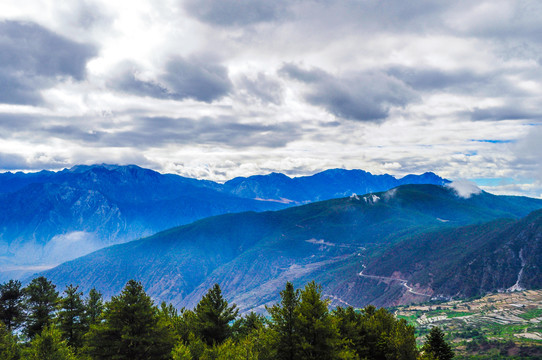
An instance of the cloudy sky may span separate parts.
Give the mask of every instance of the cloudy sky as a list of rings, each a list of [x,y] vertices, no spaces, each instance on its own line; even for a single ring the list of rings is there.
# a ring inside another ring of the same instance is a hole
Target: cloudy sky
[[[162,1],[140,0],[121,1],[95,0],[2,0],[0,7],[0,171],[59,169],[77,164],[108,163],[133,164],[182,175],[215,180],[279,171],[296,177],[336,167],[399,175],[431,171],[450,179],[471,179],[488,191],[542,197],[542,1],[492,1],[316,0],[174,0]]]

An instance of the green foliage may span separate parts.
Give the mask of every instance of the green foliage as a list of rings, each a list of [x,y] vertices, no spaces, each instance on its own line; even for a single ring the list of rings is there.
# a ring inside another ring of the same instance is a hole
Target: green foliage
[[[285,289],[280,293],[281,299],[280,304],[276,304],[271,307],[266,308],[271,317],[270,327],[276,334],[277,359],[291,360],[298,359],[300,355],[300,349],[299,345],[301,340],[298,331],[298,321],[299,291],[294,289],[293,283],[287,282]]]
[[[23,290],[27,298],[29,320],[24,329],[41,321],[42,331],[30,337],[30,342],[19,345],[17,338],[0,322],[0,359],[12,360],[27,359],[74,360],[79,357],[86,360],[117,359],[229,360],[324,359],[388,359],[415,360],[418,354],[413,328],[404,320],[395,318],[389,311],[369,306],[359,311],[350,308],[338,308],[330,312],[328,300],[322,298],[321,286],[311,281],[300,292],[289,281],[281,294],[281,302],[267,309],[271,318],[251,312],[240,319],[235,305],[230,306],[223,297],[219,285],[215,284],[202,298],[194,310],[176,309],[170,304],[162,303],[158,309],[139,283],[130,279],[119,295],[104,304],[99,293],[93,289],[85,301],[77,286],[67,286],[60,301],[53,285],[46,278],[38,278]],[[438,342],[444,339],[432,333],[428,337],[421,359],[451,359],[442,355],[441,349],[447,345]],[[53,319],[57,305],[58,317]]]
[[[338,331],[329,313],[328,308],[329,302],[321,299],[321,287],[313,281],[305,286],[300,295],[301,299],[297,313],[298,321],[298,333],[301,340],[301,357],[305,359],[330,359],[336,357],[336,350],[338,338]]]
[[[257,351],[255,351],[254,344],[247,342],[238,343],[234,342],[230,337],[221,344],[210,347],[206,349],[201,358],[201,360],[257,360],[259,359]]]
[[[364,309],[363,316],[363,323],[367,332],[368,348],[368,358],[378,359],[383,356],[387,359],[416,359],[418,354],[415,341],[414,327],[407,325],[406,321],[402,319],[397,320],[390,312],[383,308],[376,310],[373,306],[369,306]]]
[[[416,359],[417,355],[417,351],[414,331],[414,327],[408,325],[406,321],[402,319],[398,319],[388,311],[384,309],[377,309],[373,306],[368,306],[360,312],[356,312],[353,308],[337,308],[334,313],[343,346],[355,352],[360,358],[373,359]]]
[[[92,325],[86,339],[88,344],[83,351],[93,359],[128,359],[132,360],[143,359],[169,359],[174,343],[174,338],[169,328],[163,323],[158,315],[158,311],[150,298],[144,291],[142,285],[131,279],[126,285],[119,296],[113,297],[110,302],[106,303],[102,322]]]
[[[349,349],[360,356],[368,353],[368,351],[365,340],[367,333],[366,329],[363,326],[364,319],[362,313],[356,311],[351,307],[346,308],[338,307],[332,312],[337,325],[337,327],[343,348]]]
[[[77,360],[73,352],[68,345],[66,341],[62,339],[61,332],[53,325],[44,327],[43,331],[34,338],[31,343],[29,349],[27,349],[25,359],[32,360]]]
[[[8,330],[4,324],[0,323],[0,359],[5,360],[16,360],[20,359],[21,354],[21,350],[17,342],[17,338]]]
[[[197,360],[201,358],[206,350],[207,346],[204,341],[200,338],[195,336],[193,333],[189,333],[188,340],[188,346],[193,360]]]
[[[190,350],[190,348],[182,342],[178,342],[175,346],[172,352],[172,360],[192,360],[192,356]]]
[[[173,323],[175,333],[179,336],[182,341],[188,342],[191,336],[194,337],[196,332],[196,316],[194,311],[182,308],[179,313],[178,317]]]
[[[102,294],[98,292],[95,288],[91,289],[85,302],[85,306],[86,320],[88,326],[98,323],[100,317],[103,311],[104,307],[103,303]]]
[[[232,327],[233,335],[235,339],[239,339],[243,338],[247,336],[252,332],[259,329],[264,328],[266,321],[264,316],[257,314],[251,311],[249,314],[235,321]]]
[[[540,317],[542,317],[542,309],[538,308],[537,308],[526,311],[525,313],[518,315],[520,317],[524,319],[529,320]]]
[[[24,295],[21,286],[21,282],[16,280],[11,280],[0,285],[0,320],[6,325],[8,332],[18,328],[24,319],[24,311],[23,307]]]
[[[58,292],[54,289],[57,287],[44,277],[39,277],[34,279],[33,279],[27,287],[23,289],[24,293],[26,296],[25,306],[27,311],[27,317],[26,326],[24,330],[27,336],[31,338],[42,332],[44,328],[52,323],[59,300]]]
[[[76,349],[82,348],[83,336],[86,330],[85,307],[82,297],[82,292],[78,292],[78,287],[76,286],[69,285],[64,292],[65,296],[60,300],[60,308],[58,315],[59,328],[67,341],[68,345]]]
[[[203,297],[196,307],[195,312],[196,331],[208,345],[220,344],[228,338],[231,334],[231,328],[229,323],[235,319],[238,313],[236,305],[228,306],[228,302],[222,297],[220,286],[216,283]]]
[[[440,328],[435,326],[431,330],[423,347],[422,346],[422,351],[426,354],[432,355],[435,360],[449,360],[454,357],[454,353],[452,350],[450,345],[446,342],[444,338],[444,334]]]

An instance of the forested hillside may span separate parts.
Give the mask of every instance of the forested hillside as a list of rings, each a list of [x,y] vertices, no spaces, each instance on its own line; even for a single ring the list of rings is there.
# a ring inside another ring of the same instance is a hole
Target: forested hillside
[[[145,292],[141,284],[132,280],[128,281],[121,292],[104,303],[100,293],[92,289],[86,297],[76,286],[69,285],[60,295],[52,283],[44,277],[34,279],[25,289],[17,280],[0,285],[0,358],[6,360],[30,359],[35,360],[118,359],[135,360],[170,359],[174,360],[205,359],[227,360],[236,359],[330,359],[450,359],[454,356],[449,346],[443,339],[443,333],[437,328],[429,334],[421,353],[416,344],[414,328],[384,309],[368,306],[363,309],[343,308],[329,309],[329,300],[323,299],[321,287],[314,282],[307,283],[301,291],[288,282],[280,294],[280,301],[267,309],[267,317],[251,313],[240,317],[235,304],[230,304],[223,296],[219,285],[215,284],[199,301],[193,309],[177,309],[165,303],[157,306]]]

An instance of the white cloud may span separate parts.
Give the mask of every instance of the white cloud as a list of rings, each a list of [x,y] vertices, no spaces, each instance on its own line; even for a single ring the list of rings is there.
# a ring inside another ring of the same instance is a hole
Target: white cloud
[[[466,198],[470,198],[471,196],[480,194],[482,191],[476,184],[468,180],[464,179],[460,179],[452,182],[446,185],[448,187],[454,190],[459,197]]]
[[[77,0],[64,3],[50,0],[7,0],[0,2],[0,20],[21,21],[47,30],[48,38],[60,38],[97,49],[85,64],[79,61],[75,77],[52,77],[38,87],[27,88],[39,64],[29,63],[27,76],[15,78],[22,89],[19,105],[0,103],[0,170],[66,167],[76,163],[131,162],[159,170],[218,180],[274,171],[303,176],[330,167],[360,168],[376,173],[391,172],[397,176],[433,171],[446,178],[511,178],[524,185],[517,191],[533,195],[542,193],[541,166],[537,156],[541,136],[532,125],[541,123],[542,77],[541,5],[536,1],[452,2],[356,1],[279,1],[263,5],[261,1],[244,0],[236,12],[226,2],[166,1],[135,0],[129,1]],[[294,64],[301,69],[319,69],[325,75],[316,86],[279,74],[286,64]],[[165,119],[153,126],[142,126],[141,119]],[[70,57],[59,56],[57,63],[70,69]],[[127,78],[119,70],[126,64],[134,64]]]

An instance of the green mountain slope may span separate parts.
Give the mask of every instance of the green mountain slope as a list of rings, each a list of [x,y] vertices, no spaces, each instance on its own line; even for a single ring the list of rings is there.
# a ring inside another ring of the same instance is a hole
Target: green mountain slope
[[[144,239],[107,248],[51,269],[43,274],[61,287],[70,283],[79,284],[85,292],[94,286],[106,295],[118,293],[127,280],[133,278],[142,282],[151,295],[157,299],[171,302],[178,306],[192,306],[213,283],[218,282],[226,295],[245,309],[256,307],[277,299],[265,297],[269,294],[277,294],[287,280],[302,283],[311,278],[323,283],[328,295],[337,297],[336,301],[344,301],[342,285],[362,270],[362,261],[377,255],[406,236],[433,230],[489,221],[504,217],[518,218],[542,206],[542,200],[496,196],[484,192],[466,199],[459,197],[449,188],[430,185],[405,185],[386,192],[320,202],[273,212],[232,214],[204,219],[191,224],[165,231]],[[347,295],[349,303],[360,306],[373,300],[356,295],[355,283]]]
[[[418,292],[440,297],[472,297],[492,292],[542,288],[542,210],[538,210],[519,220],[503,219],[487,223],[437,231],[410,237],[388,249],[382,254],[372,259],[364,270],[358,286],[370,289],[373,295],[385,299],[396,292],[398,287],[404,287],[400,280],[385,280],[384,277],[408,280],[409,286],[417,288]],[[387,285],[375,290],[375,284],[379,282]],[[401,295],[408,295],[407,291],[402,291]]]

